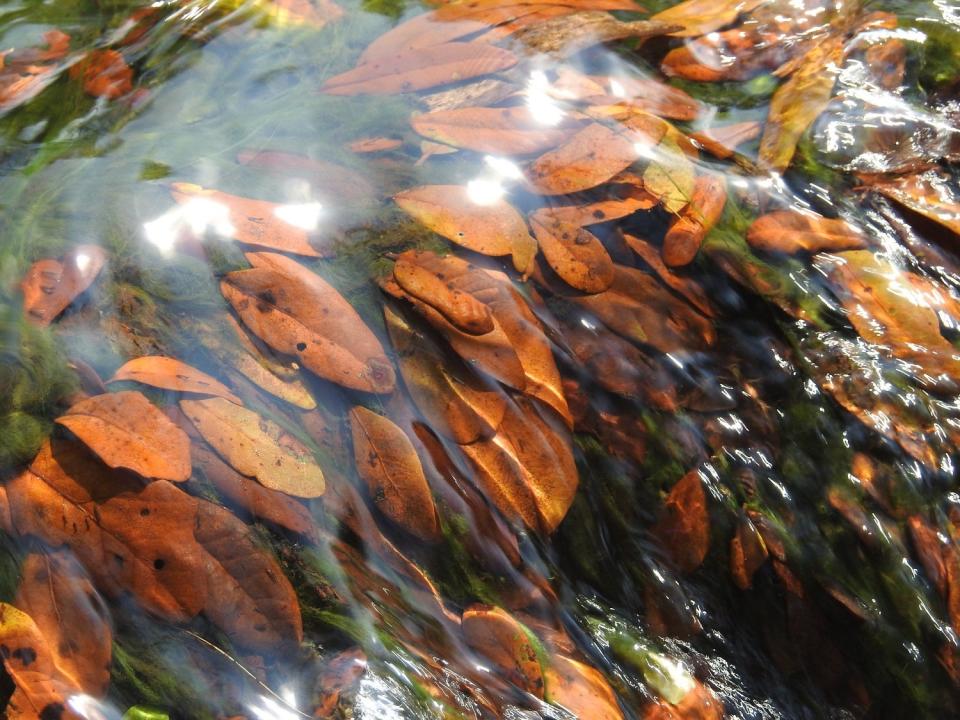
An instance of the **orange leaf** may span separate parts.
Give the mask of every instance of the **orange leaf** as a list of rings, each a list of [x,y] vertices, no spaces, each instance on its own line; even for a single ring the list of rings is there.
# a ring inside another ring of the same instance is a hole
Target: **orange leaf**
[[[82,62],[71,68],[71,75],[74,75],[74,68],[82,69],[83,85],[85,92],[95,97],[104,97],[110,99],[115,99],[129,93],[133,88],[133,72],[119,52],[111,49],[93,50]]]
[[[658,204],[658,200],[640,189],[626,193],[621,197],[615,197],[596,201],[567,205],[550,205],[548,209],[551,216],[558,223],[575,227],[582,227],[624,218],[629,216],[640,210],[650,209]]]
[[[98,698],[105,696],[110,679],[110,664],[112,653],[112,628],[106,606],[87,574],[68,551],[59,550],[28,554],[21,568],[21,578],[14,604],[31,617],[45,641],[58,674],[84,693]]]
[[[945,176],[937,172],[929,172],[922,174],[909,176],[893,182],[875,184],[873,189],[899,203],[905,207],[951,230],[955,235],[960,235],[960,200]]]
[[[355,153],[362,154],[383,152],[393,150],[402,146],[402,140],[396,138],[382,137],[365,137],[353,141],[347,144],[348,149]]]
[[[490,28],[486,22],[470,19],[455,20],[438,18],[437,13],[429,12],[414,17],[398,25],[375,39],[364,51],[358,60],[358,65],[367,64],[379,59],[388,58],[421,48],[441,45]]]
[[[284,205],[232,195],[214,190],[206,189],[194,184],[177,182],[171,185],[172,195],[178,204],[185,205],[192,203],[207,215],[223,216],[227,220],[226,227],[218,228],[218,232],[223,232],[243,244],[311,257],[321,257],[320,253],[310,245],[308,231],[283,219]]]
[[[65,256],[62,261],[48,259],[38,261],[31,266],[21,283],[21,287],[24,297],[24,309],[28,319],[41,326],[47,326],[74,301],[77,297],[90,287],[106,262],[107,255],[101,247],[93,245],[80,245]]]
[[[358,474],[366,483],[373,502],[388,518],[421,540],[434,542],[440,539],[440,531],[433,498],[417,453],[411,441],[401,429],[387,418],[358,406],[349,411],[355,461]]]
[[[406,190],[394,196],[394,200],[403,210],[435,232],[455,243],[481,254],[495,256],[512,255],[515,268],[520,272],[528,273],[536,251],[536,243],[530,235],[525,222],[519,212],[504,200],[498,199],[491,202],[478,203],[471,195],[468,187],[456,185],[428,185]]]
[[[689,303],[707,317],[715,317],[715,311],[710,303],[705,291],[695,280],[678,275],[665,266],[659,251],[647,242],[630,234],[624,233],[624,239],[627,245],[654,271],[664,284],[686,299]]]
[[[461,624],[462,630],[468,645],[492,663],[499,674],[514,685],[538,697],[544,697],[544,677],[538,656],[537,642],[534,635],[523,625],[502,609],[492,606],[476,605],[464,611]]]
[[[378,57],[351,70],[328,79],[321,88],[324,93],[337,95],[388,94],[413,92],[468,79],[504,70],[516,64],[518,58],[508,51],[483,44],[450,42],[445,44],[413,49],[390,56]]]
[[[18,533],[37,537],[52,547],[66,545],[93,578],[95,586],[113,599],[130,592],[144,609],[171,621],[184,622],[202,612],[238,644],[259,652],[298,645],[302,635],[299,608],[294,590],[273,558],[258,548],[248,528],[225,509],[185,493],[165,480],[144,484],[138,478],[106,468],[77,443],[47,442],[29,468],[6,485],[13,525]]]
[[[501,155],[524,155],[544,151],[556,146],[566,139],[578,123],[575,119],[568,117],[558,125],[551,126],[539,121],[526,106],[501,108],[469,107],[435,111],[416,116],[411,121],[413,129],[418,133],[434,141],[477,152]]]
[[[67,428],[90,448],[110,467],[128,469],[148,478],[178,482],[187,480],[191,473],[189,453],[190,443],[187,436],[139,392],[125,391],[91,397],[75,404],[55,421]]]
[[[709,549],[710,539],[710,519],[707,509],[706,496],[698,470],[693,470],[683,477],[672,489],[666,499],[659,519],[652,532],[658,539],[680,571],[684,573],[692,573],[701,565]]]
[[[693,261],[706,235],[720,218],[726,201],[726,188],[722,179],[714,175],[701,175],[696,179],[693,194],[688,205],[672,225],[665,235],[662,248],[663,259],[666,264],[673,267],[686,265]]]
[[[789,253],[851,250],[866,247],[866,238],[859,230],[840,219],[829,219],[810,212],[802,212],[795,210],[780,210],[759,217],[750,227],[747,233],[747,239],[751,246],[764,250]]]
[[[545,195],[559,195],[583,191],[604,183],[638,160],[638,154],[634,142],[624,135],[598,123],[591,123],[575,134],[561,146],[541,156],[530,164],[527,175],[536,190]]]
[[[598,293],[609,289],[614,280],[615,266],[607,251],[597,238],[584,228],[559,222],[550,209],[541,209],[530,215],[530,222],[546,261],[559,277],[572,287],[587,293]]]
[[[678,37],[695,37],[708,34],[734,22],[741,13],[749,12],[761,4],[764,0],[687,0],[651,16],[652,19],[667,23],[680,23],[684,29],[670,34]]]
[[[250,331],[278,352],[298,357],[304,366],[321,377],[349,388],[376,393],[389,393],[394,389],[395,375],[379,341],[348,302],[331,286],[318,276],[287,257],[270,253],[252,253],[248,255],[255,269],[228,273],[221,282],[221,290]]]
[[[230,465],[243,475],[254,477],[265,487],[297,497],[312,498],[321,496],[326,488],[323,472],[306,450],[289,440],[278,425],[247,409],[221,398],[210,398],[203,400],[181,400],[180,405],[184,413],[202,436]]]
[[[752,584],[752,578],[755,573],[764,563],[769,555],[762,538],[753,523],[744,515],[738,522],[736,532],[730,543],[730,571],[736,585],[743,590],[749,589]]]
[[[108,383],[129,381],[178,392],[194,393],[221,397],[242,406],[242,401],[225,386],[214,378],[176,359],[162,356],[145,356],[129,361],[116,371]]]
[[[620,709],[614,692],[602,674],[594,668],[562,655],[554,654],[550,659],[545,672],[546,698],[550,703],[562,706],[571,712],[575,717],[593,720],[623,720],[624,715]]]
[[[716,127],[694,133],[690,135],[699,145],[716,157],[723,159],[731,157],[734,153],[737,146],[754,139],[760,135],[761,127],[759,122],[749,121],[720,127]]]
[[[432,306],[458,329],[469,334],[481,335],[494,331],[494,323],[489,308],[472,296],[450,285],[446,276],[429,268],[422,260],[419,253],[409,251],[398,258],[393,270],[393,277],[405,293]]]

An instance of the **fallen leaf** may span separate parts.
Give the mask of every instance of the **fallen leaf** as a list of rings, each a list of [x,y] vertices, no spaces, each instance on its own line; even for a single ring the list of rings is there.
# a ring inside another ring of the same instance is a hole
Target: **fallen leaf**
[[[459,150],[454,147],[440,143],[425,140],[420,142],[421,155],[414,166],[421,166],[430,158],[434,156],[454,154]]]
[[[479,43],[448,42],[444,44],[413,49],[390,56],[378,57],[351,70],[328,79],[321,88],[322,92],[335,95],[388,94],[413,92],[493,73],[512,67],[517,61],[516,56],[506,50]]]
[[[592,76],[594,80],[604,85],[608,89],[602,102],[617,103],[625,111],[650,113],[657,117],[685,121],[692,121],[700,115],[702,108],[699,102],[682,89],[674,87],[654,78],[635,75],[618,74],[610,76]],[[594,104],[601,102],[598,97]]]
[[[734,535],[730,542],[730,572],[737,587],[743,590],[749,589],[752,585],[752,578],[755,573],[766,561],[769,555],[763,540],[758,531],[745,514],[740,518]]]
[[[562,521],[574,499],[578,485],[578,476],[568,431],[540,413],[529,401],[520,399],[508,405],[497,433],[491,440],[482,440],[461,447],[476,471],[474,480],[491,502],[511,521],[521,520],[527,527],[547,535],[552,534]]]
[[[662,288],[652,276],[635,269],[617,265],[613,285],[606,292],[569,299],[573,302],[588,310],[614,331],[628,339],[641,344],[647,344],[664,353],[686,352],[714,344],[716,334],[711,322],[691,307]]]
[[[546,690],[545,696],[549,703],[562,706],[578,718],[590,718],[590,720],[623,720],[624,716],[620,709],[614,692],[602,674],[594,668],[560,654],[554,654],[549,658],[544,675]]]
[[[176,359],[162,356],[146,356],[130,360],[118,369],[107,383],[129,381],[178,392],[192,393],[221,397],[240,405],[244,404],[228,388],[214,378]]]
[[[723,720],[725,716],[723,704],[710,689],[694,679],[695,686],[687,692],[680,701],[674,704],[665,701],[649,705],[642,716],[642,720]]]
[[[658,200],[641,189],[632,189],[628,192],[619,193],[613,192],[614,197],[593,201],[589,201],[567,205],[549,205],[549,213],[556,222],[575,227],[583,227],[624,218],[629,216],[640,210],[647,210],[658,204]],[[616,181],[616,176],[612,181]]]
[[[308,180],[321,196],[329,196],[342,202],[357,202],[374,198],[377,192],[374,186],[359,173],[349,168],[327,161],[279,151],[249,151],[238,153],[237,159],[241,164],[275,173],[287,177],[301,177]]]
[[[194,465],[224,499],[228,506],[241,509],[258,520],[298,535],[312,542],[316,542],[320,539],[317,527],[308,509],[296,499],[282,492],[270,489],[239,473],[213,453],[195,443],[191,452]]]
[[[5,717],[15,720],[58,718],[62,720],[79,720],[80,716],[69,708],[67,702],[70,696],[81,693],[69,680],[59,675],[47,640],[30,616],[12,605],[0,602],[0,643],[6,650],[3,654],[3,666],[15,686],[5,709]]]
[[[69,684],[90,696],[101,698],[105,695],[109,684],[113,634],[109,613],[105,604],[86,573],[67,550],[31,552],[26,557],[21,567],[21,579],[14,602],[16,607],[30,616],[48,648],[49,654],[59,676],[69,680]]]
[[[715,175],[702,175],[696,178],[692,195],[689,203],[669,229],[664,238],[662,249],[662,258],[668,266],[677,267],[686,265],[693,261],[706,235],[721,217],[726,201],[726,187],[722,178]]]
[[[438,17],[436,13],[428,12],[414,17],[398,25],[379,36],[365,49],[358,59],[358,65],[368,64],[376,60],[392,57],[425,47],[442,45],[479,32],[487,30],[490,26],[487,22],[470,19],[445,19]]]
[[[86,93],[95,97],[103,97],[109,99],[115,99],[127,94],[133,89],[133,72],[124,59],[123,55],[116,50],[108,49],[93,50],[82,60],[70,68],[71,77],[82,77],[84,89]]]
[[[310,245],[308,231],[283,219],[284,205],[232,195],[214,190],[206,189],[194,184],[177,182],[171,185],[171,191],[176,202],[189,208],[195,208],[198,215],[202,214],[206,222],[213,222],[218,233],[224,234],[246,245],[292,253],[309,257],[321,257],[320,253]]]
[[[830,37],[812,47],[802,58],[798,69],[780,86],[771,99],[767,122],[761,139],[758,159],[762,166],[782,173],[790,164],[800,137],[826,107],[829,102],[842,60],[843,52],[843,37]]]
[[[390,420],[357,405],[350,412],[350,423],[352,432],[355,464],[359,475],[366,482],[370,498],[380,511],[399,526],[423,541],[434,542],[440,539],[440,530],[433,498],[419,458],[411,441],[401,429]]]
[[[685,574],[694,572],[703,562],[709,549],[710,541],[710,521],[703,484],[698,470],[693,470],[685,475],[670,491],[665,501],[659,518],[652,532],[679,570]]]
[[[541,649],[533,633],[504,610],[495,606],[476,605],[464,611],[461,623],[462,631],[468,645],[492,663],[497,672],[515,686],[540,698],[544,696],[544,677],[539,657]]]
[[[68,429],[101,458],[109,467],[129,469],[147,478],[180,482],[189,479],[191,471],[189,455],[190,445],[188,437],[139,392],[125,391],[90,397],[73,405],[55,421]]]
[[[228,273],[221,282],[221,291],[252,333],[278,352],[297,357],[305,367],[321,377],[349,388],[373,393],[389,393],[394,389],[395,375],[379,341],[348,302],[331,286],[318,276],[289,258],[271,253],[252,253],[248,255],[255,269]]]
[[[405,293],[434,307],[447,320],[458,329],[469,334],[480,335],[494,331],[494,322],[489,308],[471,295],[452,286],[442,272],[433,271],[424,262],[420,254],[403,253],[396,261],[393,271],[393,277]]]
[[[660,252],[649,243],[637,237],[624,233],[624,239],[627,245],[654,271],[664,284],[686,299],[690,304],[708,318],[714,317],[716,313],[706,293],[701,285],[691,278],[678,275],[669,269],[663,262]]]
[[[738,146],[759,136],[761,131],[761,124],[755,121],[749,121],[720,127],[714,127],[702,131],[691,133],[690,137],[706,150],[716,157],[722,159],[726,159],[732,156]]]
[[[451,185],[429,185],[410,189],[395,195],[394,199],[400,208],[436,233],[459,245],[484,255],[497,256],[513,255],[514,267],[520,272],[528,272],[535,253],[536,244],[519,212],[504,200],[499,199],[483,204],[476,202],[467,186]]]
[[[450,362],[426,336],[416,330],[400,315],[386,305],[384,311],[387,328],[398,359],[401,374],[408,391],[432,430],[459,443],[472,443],[483,437],[490,437],[500,425],[506,408],[507,398],[499,389],[485,386],[467,371]]]
[[[28,102],[38,95],[58,77],[62,66],[53,62],[62,59],[69,50],[70,36],[57,29],[45,32],[43,37],[48,46],[46,50],[35,48],[26,48],[0,53],[0,113],[8,111]]]
[[[649,20],[626,22],[619,20],[608,12],[586,10],[545,19],[521,28],[512,34],[513,39],[521,44],[528,50],[563,57],[567,57],[599,44],[630,38],[644,38],[667,34],[679,28],[678,25]]]
[[[100,247],[95,245],[80,245],[66,255],[61,261],[49,259],[39,261],[33,264],[26,274],[21,284],[21,288],[24,296],[24,308],[27,318],[38,325],[46,326],[64,311],[76,298],[90,287],[100,272],[107,260],[106,252]]]
[[[668,212],[678,213],[691,201],[696,185],[695,168],[681,148],[673,134],[668,133],[660,141],[658,145],[646,148],[644,152],[650,161],[643,174],[643,185],[648,192],[659,198],[662,205]]]
[[[451,110],[490,109],[503,109],[492,107],[510,99],[518,97],[523,93],[519,86],[497,77],[486,77],[463,84],[433,91],[419,96],[419,100],[431,113]],[[451,133],[458,138],[462,132],[452,128]],[[411,121],[417,120],[415,115]],[[461,142],[469,142],[466,138]]]
[[[403,145],[403,141],[397,138],[381,137],[365,137],[353,141],[347,144],[347,148],[355,153],[362,154],[384,152],[396,149]]]
[[[249,529],[225,509],[185,493],[165,480],[144,485],[140,479],[119,471],[110,471],[78,444],[59,440],[46,443],[29,468],[6,484],[13,526],[20,535],[33,535],[52,547],[67,546],[93,579],[96,587],[113,600],[130,593],[145,610],[173,622],[186,622],[202,612],[237,644],[258,652],[274,651],[281,646],[296,647],[302,638],[299,608],[294,590],[273,558],[258,547]]]
[[[757,218],[747,231],[747,239],[750,245],[761,250],[786,253],[855,250],[866,247],[866,237],[856,228],[841,219],[830,219],[813,213],[794,210],[781,210],[772,212]]]
[[[886,196],[907,208],[949,229],[956,235],[960,235],[960,199],[950,186],[945,176],[937,172],[929,172],[910,176],[891,182],[874,184],[872,189]]]
[[[559,222],[550,209],[541,209],[530,215],[530,223],[545,259],[558,276],[573,288],[588,293],[598,293],[609,289],[613,282],[615,274],[614,263],[600,241],[586,229]]]
[[[313,717],[326,719],[335,717],[341,702],[341,696],[353,689],[367,671],[367,658],[364,652],[359,648],[351,648],[340,652],[325,663],[318,677],[317,682],[320,697],[318,705],[314,712]]]
[[[536,190],[545,195],[560,195],[583,191],[604,183],[638,160],[636,145],[630,138],[599,123],[591,123],[572,136],[564,144],[534,160],[527,169],[527,177]]]
[[[545,151],[562,143],[576,128],[579,123],[569,116],[556,125],[550,125],[543,122],[526,106],[516,107],[467,107],[429,112],[412,117],[411,123],[414,130],[430,140],[477,152],[498,155],[525,155]]]
[[[243,475],[254,477],[265,487],[297,497],[312,498],[323,495],[325,488],[323,472],[307,451],[292,445],[278,425],[254,412],[222,398],[211,398],[202,400],[180,400],[180,407],[206,441],[235,469]]]
[[[708,34],[731,24],[743,13],[749,12],[761,4],[764,0],[687,0],[651,16],[651,19],[666,23],[682,25],[684,29],[670,33],[677,37],[695,37]]]

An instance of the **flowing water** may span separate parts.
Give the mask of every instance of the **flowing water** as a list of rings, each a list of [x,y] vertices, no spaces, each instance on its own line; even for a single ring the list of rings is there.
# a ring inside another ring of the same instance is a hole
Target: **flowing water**
[[[158,0],[12,0],[0,6],[0,571],[1,698],[8,718],[559,718],[608,719],[945,718],[960,714],[960,507],[955,466],[960,435],[960,186],[960,10],[946,1],[792,0],[682,3],[696,12],[658,16],[672,1],[464,2],[430,6],[395,0]]]

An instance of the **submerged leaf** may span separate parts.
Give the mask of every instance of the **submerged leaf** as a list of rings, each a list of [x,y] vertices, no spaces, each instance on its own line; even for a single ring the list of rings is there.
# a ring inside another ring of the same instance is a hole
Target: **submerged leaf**
[[[405,253],[398,258],[393,270],[393,277],[405,293],[432,306],[460,331],[475,335],[482,335],[494,331],[494,322],[489,308],[471,295],[452,286],[446,276],[441,272],[432,270],[424,261],[424,255],[415,253]]]
[[[723,159],[731,157],[739,145],[754,139],[760,135],[761,129],[760,123],[752,121],[725,126],[712,128],[691,134],[690,137],[706,150],[718,158]]]
[[[107,259],[106,253],[101,247],[94,245],[80,245],[66,255],[62,261],[48,259],[39,261],[33,264],[26,274],[21,284],[21,288],[24,296],[24,308],[27,318],[39,325],[44,326],[48,325],[80,295],[90,287],[102,269]]]
[[[761,216],[752,224],[747,232],[747,240],[752,246],[763,250],[790,253],[804,252],[837,251],[859,249],[866,246],[866,238],[859,230],[841,219],[831,219],[808,212],[802,212],[795,210],[780,210]]]
[[[559,222],[551,209],[541,209],[530,215],[530,222],[545,259],[558,276],[573,288],[588,293],[598,293],[607,290],[614,282],[615,266],[607,251],[597,238],[584,228]]]
[[[709,549],[710,539],[710,522],[703,483],[698,470],[693,470],[685,475],[671,490],[666,499],[660,516],[653,532],[680,571],[684,573],[692,573],[702,564]]]
[[[394,389],[395,375],[379,341],[353,308],[335,289],[318,276],[289,258],[271,253],[249,254],[255,269],[228,273],[221,282],[221,291],[252,333],[279,352],[297,357],[304,366],[321,377],[349,388],[376,393],[389,393]]]
[[[115,99],[129,93],[133,88],[133,71],[126,62],[122,54],[115,50],[109,49],[101,49],[93,51],[77,64],[71,67],[70,72],[72,78],[82,75],[84,89],[86,93],[95,97],[103,97],[109,99]]]
[[[130,381],[178,392],[192,393],[222,397],[239,405],[243,403],[228,388],[214,378],[176,359],[162,356],[145,356],[129,361],[116,371],[108,383],[126,381]]]
[[[708,34],[734,22],[741,13],[750,12],[765,0],[686,0],[652,16],[652,19],[665,23],[677,23],[683,26],[682,30],[670,33],[677,37],[694,37]]]
[[[406,212],[435,232],[457,244],[479,253],[494,256],[512,255],[515,268],[520,272],[529,272],[536,246],[520,213],[504,200],[498,199],[491,202],[476,202],[467,186],[451,185],[432,185],[412,188],[394,196],[395,202]]]
[[[587,10],[545,19],[514,31],[512,37],[529,50],[562,57],[567,57],[598,44],[629,38],[644,38],[666,34],[678,29],[678,25],[652,20],[625,22],[619,20],[609,13],[592,10]]]
[[[569,117],[556,126],[542,122],[527,106],[514,107],[467,107],[435,111],[416,116],[411,121],[413,129],[418,133],[434,141],[477,152],[505,155],[524,155],[545,151],[558,145],[569,136],[579,123]]]
[[[545,672],[546,692],[546,699],[553,704],[559,705],[570,711],[578,718],[589,718],[593,720],[623,720],[624,716],[618,705],[617,700],[612,688],[602,674],[594,668],[573,659],[555,653],[550,658]]]
[[[276,424],[251,411],[222,398],[212,398],[203,400],[183,400],[179,403],[183,411],[206,441],[241,474],[255,478],[264,486],[296,497],[311,498],[323,495],[325,488],[323,472],[306,450],[295,447]]]
[[[544,697],[544,675],[540,664],[538,643],[532,632],[501,608],[490,606],[474,606],[463,612],[461,628],[468,645],[492,663],[497,672],[514,685],[538,697]]]
[[[479,43],[448,42],[444,44],[411,49],[391,56],[375,57],[351,70],[328,79],[321,88],[323,92],[334,95],[389,94],[413,92],[488,74],[512,67],[517,61],[516,56],[506,50]]]
[[[643,174],[644,188],[659,199],[664,208],[669,212],[678,213],[691,202],[696,186],[695,168],[681,148],[674,133],[667,133],[660,141],[658,145],[645,151],[650,156],[650,161]]]
[[[599,123],[591,123],[575,134],[561,146],[537,158],[528,168],[527,176],[537,191],[545,195],[559,195],[583,191],[604,183],[638,160],[637,150],[633,141],[625,135]]]
[[[75,404],[55,421],[67,428],[90,448],[110,467],[129,469],[145,477],[178,482],[184,481],[190,477],[190,438],[139,392],[125,391],[91,397]]]
[[[956,235],[960,236],[960,198],[950,185],[946,177],[938,172],[929,172],[922,174],[909,176],[892,182],[875,184],[872,189],[888,197],[909,209],[949,229]]]
[[[171,185],[171,191],[176,202],[188,208],[195,208],[198,216],[202,216],[205,222],[212,222],[217,233],[228,236],[246,245],[311,257],[320,257],[321,253],[311,246],[307,230],[286,220],[281,204],[237,196],[189,183],[178,182]]]
[[[696,179],[692,196],[688,205],[667,232],[664,238],[662,250],[663,259],[666,264],[673,267],[686,265],[693,261],[706,235],[719,220],[726,202],[726,188],[722,179],[714,175],[702,175]]]
[[[258,547],[249,529],[225,509],[187,494],[165,480],[147,483],[123,473],[110,471],[76,443],[47,442],[30,467],[7,484],[12,523],[18,534],[35,536],[52,547],[67,546],[93,578],[97,589],[114,599],[130,593],[144,609],[173,622],[186,622],[201,612],[239,644],[261,653],[298,644],[302,636],[299,608],[294,590],[274,559]]]
[[[359,406],[350,410],[350,423],[352,431],[354,455],[357,472],[367,485],[370,496],[377,508],[398,525],[423,541],[436,542],[440,537],[440,530],[433,498],[417,453],[411,441],[399,427],[387,418]]]

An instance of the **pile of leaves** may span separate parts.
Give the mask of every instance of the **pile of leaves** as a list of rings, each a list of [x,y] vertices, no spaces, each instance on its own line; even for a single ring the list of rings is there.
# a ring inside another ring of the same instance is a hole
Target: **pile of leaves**
[[[336,154],[318,157],[269,140],[227,145],[229,171],[271,185],[310,188],[305,202],[278,201],[279,192],[244,193],[201,168],[152,164],[144,175],[164,209],[125,228],[136,239],[62,242],[53,253],[21,226],[7,228],[29,254],[4,263],[0,421],[0,639],[7,717],[550,717],[718,720],[724,717],[943,717],[960,711],[960,511],[954,481],[960,431],[958,114],[949,84],[914,47],[913,20],[866,2],[689,0],[650,12],[629,0],[457,0],[410,12],[386,31],[306,64],[318,80],[303,93],[384,115],[378,133],[345,123]],[[325,0],[216,7],[187,3],[135,8],[87,49],[51,29],[40,46],[0,54],[0,108],[19,138],[7,157],[24,181],[0,187],[0,196],[30,205],[31,172],[72,166],[78,145],[25,142],[26,119],[59,82],[98,100],[85,114],[135,126],[157,101],[157,46],[219,47],[277,30],[325,42],[360,14]],[[767,108],[745,96],[768,80]],[[77,120],[71,142],[91,127]]]

